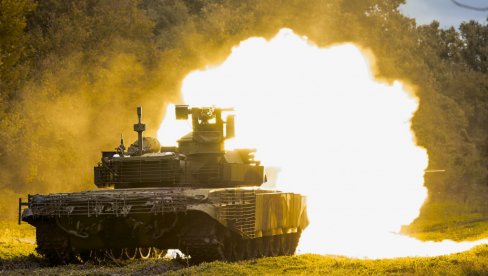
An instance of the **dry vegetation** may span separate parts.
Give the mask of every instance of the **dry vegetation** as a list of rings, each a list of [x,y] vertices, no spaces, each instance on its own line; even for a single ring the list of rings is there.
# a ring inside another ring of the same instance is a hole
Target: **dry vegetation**
[[[180,275],[253,275],[263,274],[268,275],[284,274],[299,275],[349,275],[353,274],[362,275],[378,275],[382,274],[395,275],[415,274],[428,275],[488,275],[488,245],[479,246],[467,252],[438,257],[424,258],[406,258],[371,260],[354,259],[338,256],[324,256],[312,254],[306,254],[297,256],[268,258],[233,263],[215,262],[188,267],[184,259],[176,260],[166,259],[160,260],[138,261],[110,262],[101,264],[89,263],[81,265],[70,265],[51,267],[35,253],[35,232],[34,228],[25,223],[20,226],[11,221],[1,221],[0,226],[0,274],[13,275],[132,275],[155,275],[159,274]],[[465,232],[468,237],[469,233],[465,227],[464,232],[458,231],[459,239]],[[430,234],[438,238],[446,234],[431,232]],[[479,223],[475,228],[483,227],[487,229],[487,224]],[[486,229],[479,237],[484,237],[488,236]]]

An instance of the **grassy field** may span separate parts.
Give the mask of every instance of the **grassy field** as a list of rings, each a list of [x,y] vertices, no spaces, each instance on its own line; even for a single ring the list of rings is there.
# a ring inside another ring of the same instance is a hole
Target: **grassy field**
[[[446,239],[457,241],[470,241],[477,240],[488,237],[488,216],[485,212],[479,211],[487,208],[479,208],[479,210],[473,207],[453,202],[444,202],[442,203],[431,203],[423,207],[422,215],[417,218],[412,224],[403,227],[402,232],[403,233],[421,240],[430,241],[440,241]]]
[[[19,257],[27,257],[35,251],[35,228],[25,223],[19,225],[13,221],[0,221],[0,260],[6,260]]]
[[[34,228],[26,224],[19,226],[13,222],[1,221],[0,226],[0,274],[11,275],[155,275],[159,274],[180,275],[274,275],[278,274],[301,275],[321,275],[325,274],[336,275],[379,275],[383,274],[394,275],[410,275],[414,274],[429,275],[488,275],[488,245],[483,245],[466,252],[446,256],[423,258],[406,258],[370,260],[355,259],[337,256],[327,256],[308,254],[296,256],[268,258],[233,263],[215,262],[189,267],[184,260],[174,260],[168,259],[158,260],[113,262],[102,264],[91,263],[80,265],[71,265],[51,267],[35,253],[35,233]],[[480,237],[486,237],[487,231],[480,235]],[[481,228],[487,225],[482,224]]]

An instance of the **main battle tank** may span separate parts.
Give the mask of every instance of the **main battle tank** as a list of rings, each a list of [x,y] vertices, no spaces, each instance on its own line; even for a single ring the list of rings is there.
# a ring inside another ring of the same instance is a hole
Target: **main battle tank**
[[[36,227],[37,252],[54,264],[86,261],[91,259],[112,258],[145,258],[161,256],[168,249],[179,249],[195,263],[217,260],[232,261],[268,256],[290,255],[295,253],[301,232],[308,226],[305,197],[299,194],[259,188],[266,180],[263,167],[254,157],[254,150],[248,149],[225,150],[223,141],[234,136],[234,115],[228,115],[224,122],[222,114],[233,110],[213,107],[193,108],[180,104],[176,109],[176,119],[192,119],[192,132],[179,139],[177,147],[161,147],[156,139],[142,136],[146,125],[141,123],[142,109],[137,108],[139,121],[133,126],[139,137],[126,151],[123,139],[115,151],[104,151],[100,162],[94,169],[94,181],[99,190],[41,195],[29,195],[27,203],[19,199],[19,223],[22,209],[21,219]]]

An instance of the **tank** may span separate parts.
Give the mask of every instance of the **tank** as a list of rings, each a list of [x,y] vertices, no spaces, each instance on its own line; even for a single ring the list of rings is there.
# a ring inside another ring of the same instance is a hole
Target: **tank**
[[[36,227],[37,252],[53,264],[62,264],[107,258],[111,259],[156,258],[163,256],[168,249],[177,249],[187,256],[192,263],[217,260],[234,261],[270,256],[291,255],[295,253],[301,233],[308,225],[305,196],[296,193],[284,192],[259,187],[266,182],[264,167],[254,157],[254,149],[225,150],[224,140],[234,137],[234,117],[232,109],[211,107],[190,107],[186,105],[177,105],[175,109],[177,120],[191,120],[192,131],[179,139],[176,147],[161,146],[157,139],[143,136],[146,126],[141,122],[142,108],[137,108],[138,122],[133,126],[139,138],[126,149],[123,138],[115,151],[103,151],[100,162],[94,167],[94,184],[100,189],[78,192],[41,195],[28,195],[27,203],[19,199],[19,219]]]

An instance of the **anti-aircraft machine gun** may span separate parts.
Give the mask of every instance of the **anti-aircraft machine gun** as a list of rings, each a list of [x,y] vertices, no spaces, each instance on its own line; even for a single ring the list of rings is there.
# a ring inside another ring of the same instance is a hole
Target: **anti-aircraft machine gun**
[[[232,261],[262,257],[294,254],[301,233],[308,225],[305,197],[299,194],[259,188],[265,182],[264,169],[254,157],[254,150],[248,149],[224,150],[224,140],[234,137],[234,115],[229,115],[223,121],[223,113],[230,113],[232,109],[209,107],[191,108],[186,105],[177,105],[176,110],[176,119],[192,120],[192,132],[179,139],[177,147],[161,147],[157,139],[143,136],[145,125],[141,122],[142,108],[137,108],[138,122],[133,126],[139,137],[126,151],[123,139],[115,151],[104,151],[100,162],[94,169],[94,183],[100,190],[42,195],[29,195],[27,203],[19,200],[19,217],[22,210],[21,219],[36,227],[37,252],[54,264],[99,260],[104,258],[121,259],[160,257],[169,249],[177,249],[189,256],[193,263],[217,260]]]

